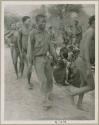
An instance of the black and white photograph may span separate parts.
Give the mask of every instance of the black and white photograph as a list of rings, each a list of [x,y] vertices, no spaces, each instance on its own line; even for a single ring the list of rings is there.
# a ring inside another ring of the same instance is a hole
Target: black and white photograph
[[[33,1],[3,1],[1,7],[1,123],[12,124],[51,124],[88,123],[97,123],[98,119],[98,53],[98,2],[96,1]]]

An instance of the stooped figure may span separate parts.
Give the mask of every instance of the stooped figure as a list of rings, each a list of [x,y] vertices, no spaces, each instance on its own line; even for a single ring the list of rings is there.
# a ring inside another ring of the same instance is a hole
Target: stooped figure
[[[80,53],[78,57],[72,66],[72,69],[74,73],[74,77],[72,79],[71,84],[74,86],[70,86],[70,93],[71,97],[76,97],[74,96],[79,95],[77,106],[78,108],[83,110],[84,108],[83,106],[82,108],[82,103],[84,94],[90,91],[94,90],[94,88],[95,88],[93,75],[91,70],[91,66],[90,59],[94,58],[95,55],[91,53],[95,53],[95,49],[90,49],[93,47],[91,46],[95,44],[95,16],[91,16],[89,19],[89,24],[90,26],[86,32],[84,33],[83,38],[80,45]],[[79,74],[79,76],[76,75]]]
[[[28,47],[28,59],[30,63],[33,62],[37,76],[41,84],[41,85],[40,89],[43,97],[43,107],[46,109],[50,107],[51,107],[51,102],[50,98],[51,92],[53,88],[52,70],[52,69],[49,58],[47,56],[47,52],[49,52],[54,58],[54,60],[57,60],[57,55],[54,47],[50,39],[50,37],[47,31],[45,30],[46,26],[46,18],[45,16],[41,14],[42,15],[37,15],[36,18],[36,22],[37,26],[36,30],[32,30],[29,36]]]

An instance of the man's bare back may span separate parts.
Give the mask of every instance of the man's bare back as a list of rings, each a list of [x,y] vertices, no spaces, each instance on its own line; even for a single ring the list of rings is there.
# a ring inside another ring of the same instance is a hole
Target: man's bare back
[[[95,35],[94,29],[90,28],[85,32],[85,34],[84,33],[83,38],[80,45],[80,56],[84,59],[86,63],[90,64],[90,48],[92,44],[92,41],[94,45],[95,41],[93,39]],[[96,49],[92,50],[94,51]],[[93,53],[95,52],[91,52]]]

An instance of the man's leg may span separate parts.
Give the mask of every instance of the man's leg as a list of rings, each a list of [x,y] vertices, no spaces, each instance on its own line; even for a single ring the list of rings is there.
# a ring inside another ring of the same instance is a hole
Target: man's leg
[[[77,105],[78,109],[79,108],[82,106],[83,96],[84,98],[84,93],[80,94],[79,95]],[[80,71],[80,77],[81,83],[80,87],[83,87],[85,84],[83,76],[83,75]]]
[[[23,60],[21,63],[21,78],[23,76],[24,64]]]
[[[11,48],[11,51],[12,59],[15,71],[15,72],[18,80],[18,70],[17,66],[18,56],[17,52],[15,48]]]
[[[35,60],[35,65],[34,63],[36,71],[38,78],[41,83],[41,91],[43,98],[43,105],[46,109],[47,108],[51,106],[51,101],[49,99],[49,94],[51,90],[51,86],[48,82],[48,78],[47,80],[48,76],[48,75],[46,71],[46,65],[47,67],[46,62],[46,60],[42,57],[37,57]]]
[[[81,94],[79,94],[78,102],[77,103],[77,108],[81,110],[89,112],[88,111],[90,110],[82,105],[84,94],[84,93]],[[82,82],[80,87],[82,87],[86,85],[86,83],[85,83],[83,78],[81,78],[81,80]]]
[[[18,55],[19,59],[19,74],[21,71],[21,58],[20,54]]]
[[[82,107],[83,97],[84,97],[84,93],[83,93],[81,94],[80,94],[78,98],[77,107],[80,108]]]
[[[32,63],[28,63],[27,76],[28,83],[29,87],[29,89],[33,89],[33,85],[30,81],[32,72],[32,66],[33,64]]]
[[[23,74],[25,62],[24,60],[26,60],[24,58],[25,56],[23,51],[21,59],[20,66],[21,78],[23,75]]]
[[[78,68],[80,73],[81,73],[83,85],[84,84],[86,83],[86,85],[82,87],[79,88],[75,87],[72,86],[71,89],[71,95],[75,96],[78,95],[89,92],[90,91],[94,89],[95,88],[93,75],[90,69],[90,73],[88,77],[87,72],[88,69],[85,64],[84,60],[80,57],[78,57],[78,59],[76,61],[76,65]]]
[[[28,68],[28,64],[27,53],[25,53],[25,58],[24,56],[26,65]]]
[[[51,101],[52,97],[52,92],[51,94],[53,87],[53,75],[51,63],[49,60],[49,58],[47,58],[47,61],[45,67],[45,72],[47,79],[47,88],[49,92],[48,93],[48,99],[50,99]]]
[[[86,83],[87,85],[83,87],[79,88],[75,88],[75,92],[72,93],[72,95],[75,95],[73,96],[81,94],[86,93],[95,89],[94,78],[93,80],[92,72],[89,77],[90,78],[86,78]]]

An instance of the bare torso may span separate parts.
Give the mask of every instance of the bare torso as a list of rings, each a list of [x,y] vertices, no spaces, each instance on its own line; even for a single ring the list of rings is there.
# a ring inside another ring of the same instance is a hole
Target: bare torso
[[[26,50],[27,50],[28,42],[28,36],[31,30],[30,28],[28,29],[27,29],[24,27],[22,27],[22,48]]]
[[[80,56],[85,60],[86,60],[86,53],[88,57],[87,58],[91,59],[90,58],[91,54],[94,53],[96,52],[94,52],[95,50],[95,42],[94,38],[95,36],[94,29],[90,28],[85,32],[85,35],[84,33],[83,38],[80,45]],[[94,49],[91,49],[92,48]],[[94,55],[95,54],[93,54],[93,55]]]

